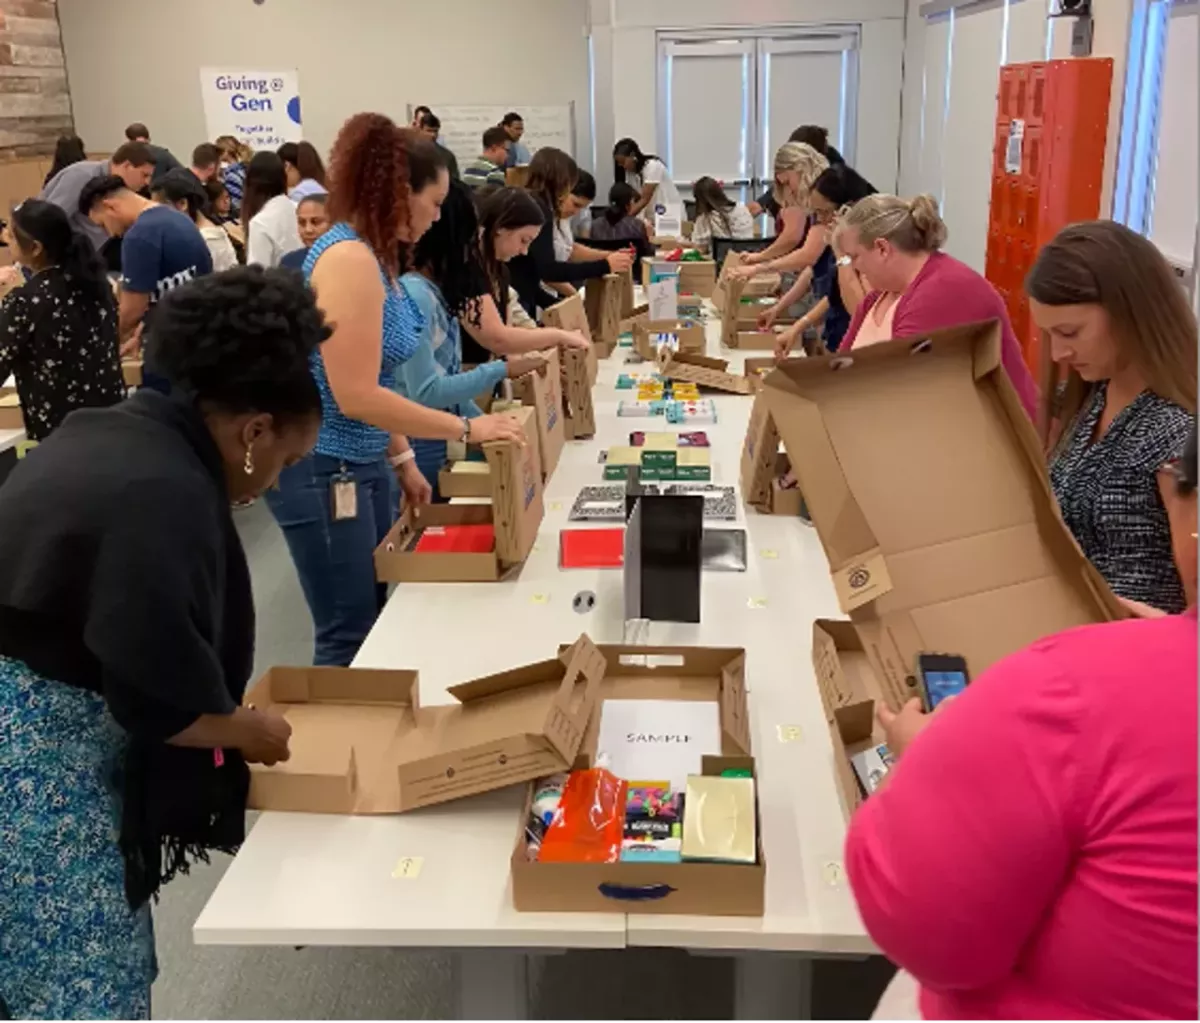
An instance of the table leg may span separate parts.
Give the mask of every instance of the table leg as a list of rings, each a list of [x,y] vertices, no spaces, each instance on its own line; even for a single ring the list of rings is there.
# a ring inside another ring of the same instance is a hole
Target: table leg
[[[742,954],[735,957],[734,999],[734,1018],[743,1020],[786,1019],[811,1019],[812,999],[812,959],[783,953],[760,952]]]
[[[454,959],[455,1014],[457,1019],[514,1020],[528,1019],[528,958],[525,952],[505,949],[463,949],[455,952]]]

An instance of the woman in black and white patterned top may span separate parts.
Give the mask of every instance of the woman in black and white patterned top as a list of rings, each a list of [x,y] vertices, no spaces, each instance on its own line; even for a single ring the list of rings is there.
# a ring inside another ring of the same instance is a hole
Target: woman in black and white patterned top
[[[1064,519],[1085,553],[1120,598],[1171,612],[1183,611],[1186,603],[1182,583],[1173,562],[1168,522],[1159,487],[1158,469],[1179,455],[1196,426],[1197,378],[1197,323],[1167,261],[1149,240],[1112,221],[1070,225],[1043,249],[1026,283],[1032,313],[1050,350],[1043,395],[1058,395],[1052,418],[1060,428],[1050,451],[1050,478]]]
[[[116,311],[110,286],[88,240],[74,230],[65,213],[53,204],[31,199],[14,209],[11,224],[12,247],[19,262],[34,272],[29,281],[16,288],[0,306],[0,383],[13,372],[29,439],[43,441],[74,408],[113,405],[125,396],[118,351]],[[7,268],[8,275],[19,274],[14,268]]]

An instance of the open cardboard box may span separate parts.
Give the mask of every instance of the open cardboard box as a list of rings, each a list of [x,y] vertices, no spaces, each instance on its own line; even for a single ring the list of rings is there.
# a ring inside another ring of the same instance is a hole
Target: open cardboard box
[[[747,348],[754,350],[773,350],[776,339],[773,332],[768,334],[758,332],[757,325],[759,315],[770,308],[775,302],[768,296],[751,296],[747,290],[752,283],[738,279],[729,279],[724,286],[725,301],[721,308],[721,343],[730,349]],[[783,326],[796,321],[785,311],[775,317],[775,326]],[[755,300],[751,304],[742,300],[750,296]]]
[[[122,360],[121,365],[123,376],[123,381],[126,387],[141,387],[143,380],[143,360],[140,358],[133,358]]]
[[[798,516],[802,510],[803,498],[799,487],[783,488],[779,480],[791,470],[788,454],[780,451],[780,436],[768,407],[766,398],[760,393],[752,407],[743,447],[740,468],[740,483],[744,501],[763,514]]]
[[[544,372],[530,373],[512,382],[514,396],[534,410],[543,483],[548,481],[559,461],[565,442],[565,428],[563,417],[562,375],[559,348],[552,348],[542,352],[548,361]]]
[[[751,296],[764,296],[778,294],[782,281],[781,275],[773,271],[764,271],[745,281],[733,281],[730,276],[730,271],[743,262],[743,253],[732,250],[726,254],[719,272],[711,298],[718,311],[724,311],[730,283],[738,283],[741,288],[740,295]]]
[[[764,386],[766,376],[777,367],[778,361],[772,356],[751,356],[745,358],[743,364],[744,375],[751,380],[757,390]],[[788,355],[787,360],[804,358],[807,356],[803,353]]]
[[[598,372],[598,360],[601,354],[595,342],[582,297],[578,294],[568,297],[543,311],[544,325],[565,330],[579,331],[592,343],[586,353],[586,370],[589,387],[595,382]],[[565,365],[566,356],[575,350],[563,350]]]
[[[886,694],[875,674],[854,625],[850,622],[818,619],[813,626],[813,665],[833,748],[834,775],[847,821],[864,797],[850,759],[853,755],[887,741],[876,721],[875,712],[877,702],[882,702],[897,712],[903,704],[897,702],[897,694]]]
[[[591,333],[592,342],[599,358],[607,358],[615,348],[620,330],[626,285],[621,275],[609,274],[588,280],[584,288],[584,306]],[[632,277],[628,286],[632,289]]]
[[[562,388],[565,438],[569,440],[588,438],[595,434],[595,418],[592,390],[598,371],[598,353],[593,343],[585,353],[574,349],[559,349],[563,361]],[[546,325],[568,330],[578,330],[591,340],[591,332],[580,295],[574,295],[546,309],[543,314]]]
[[[738,350],[773,351],[778,341],[780,330],[776,329],[763,330],[753,329],[737,329],[732,335],[730,347]]]
[[[0,387],[0,430],[23,430],[25,426],[22,409],[19,403],[16,387]]]
[[[247,693],[246,703],[282,712],[292,727],[291,758],[272,767],[252,765],[249,807],[257,809],[348,814],[396,813],[480,793],[569,768],[577,755],[596,702],[606,661],[587,637],[583,636],[552,659],[461,684],[450,689],[455,704],[420,707],[416,671],[319,667],[270,669]]]
[[[918,653],[961,654],[975,678],[995,661],[1043,637],[1070,627],[1124,617],[1121,607],[1062,522],[1049,482],[1040,442],[1001,364],[1001,328],[993,321],[934,333],[928,337],[880,343],[849,355],[793,360],[768,377],[762,395],[785,445],[828,560],[842,610],[854,621],[877,676],[890,694],[908,693]]]
[[[489,468],[490,505],[434,505],[418,510],[407,508],[374,552],[376,575],[381,582],[487,582],[500,580],[525,561],[533,546],[544,513],[540,460],[532,409],[523,407],[510,412],[522,424],[525,447],[509,442],[488,442],[482,446]],[[496,542],[492,551],[479,553],[451,552],[419,552],[414,549],[423,528],[456,525],[493,524]]]
[[[762,842],[761,814],[756,823],[758,856],[756,864],[690,862],[669,864],[624,862],[605,864],[532,862],[527,858],[525,828],[533,795],[531,785],[519,819],[511,865],[513,904],[518,911],[550,912],[559,911],[762,916],[767,865]],[[722,757],[705,758],[702,773],[717,774],[729,767],[753,768],[744,676],[745,654],[737,649],[671,647],[601,646],[606,665],[597,707],[589,723],[575,768],[589,768],[595,760],[600,723],[600,703],[605,699],[701,700],[719,702],[722,733]]]
[[[680,293],[695,295],[705,298],[711,298],[715,290],[717,269],[715,263],[711,259],[701,261],[680,261]]]
[[[506,187],[521,188],[525,188],[528,182],[530,170],[528,164],[506,168],[505,179]]]
[[[659,371],[664,378],[692,382],[698,386],[738,394],[751,394],[757,389],[748,377],[728,372],[728,364],[726,360],[712,358],[689,352],[674,352],[663,346],[658,353]]]
[[[703,353],[706,345],[705,330],[702,324],[692,320],[652,320],[645,318],[638,318],[633,325],[634,351],[647,361],[655,361],[660,347],[656,339],[660,335],[669,334],[677,337],[678,351]]]

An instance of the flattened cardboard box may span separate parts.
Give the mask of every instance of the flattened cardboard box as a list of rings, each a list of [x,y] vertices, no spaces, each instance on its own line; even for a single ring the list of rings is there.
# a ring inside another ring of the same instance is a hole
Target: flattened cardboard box
[[[562,349],[564,430],[567,440],[592,437],[595,433],[595,418],[592,390],[598,368],[596,348],[592,344],[586,353],[571,349]],[[547,325],[569,330],[579,330],[590,339],[591,335],[581,298],[576,294],[546,309],[543,315]]]
[[[598,696],[606,661],[586,635],[552,659],[469,682],[449,689],[457,704],[420,707],[416,671],[316,667],[271,669],[248,691],[246,702],[282,712],[292,727],[291,759],[272,767],[252,766],[249,805],[257,809],[347,814],[396,813],[472,795],[567,769],[576,757]]]
[[[704,353],[706,345],[705,330],[700,323],[689,320],[653,320],[638,318],[633,325],[633,350],[646,361],[657,361],[660,345],[655,339],[660,335],[671,334],[676,336],[679,350],[685,352]]]
[[[591,337],[599,358],[607,358],[616,347],[622,316],[625,283],[620,275],[609,274],[588,281],[584,288],[585,311],[591,332]]]
[[[901,707],[883,690],[852,622],[819,619],[814,621],[812,654],[815,675],[830,733],[834,762],[834,775],[845,816],[848,820],[863,798],[850,758],[855,754],[887,741],[875,718],[876,703],[881,702],[898,711]]]
[[[530,862],[526,856],[525,827],[533,792],[530,786],[518,825],[511,865],[513,904],[518,911],[550,912],[559,911],[762,916],[767,863],[762,842],[761,814],[757,823],[758,858],[755,864],[690,862],[667,864],[620,862],[608,864]],[[703,774],[717,774],[731,766],[754,770],[745,685],[745,652],[731,648],[604,646],[598,648],[606,660],[604,680],[574,767],[591,767],[597,752],[601,704],[604,699],[652,699],[717,702],[720,706],[722,757],[704,757]],[[662,891],[662,898],[632,899],[619,897],[633,889]]]
[[[533,421],[533,409],[522,407],[510,413],[521,423],[526,443],[524,447],[510,442],[490,442],[482,446],[490,469],[491,505],[434,505],[420,510],[419,516],[407,508],[374,552],[376,575],[381,582],[487,582],[500,580],[525,561],[534,543],[544,512],[536,427]],[[489,524],[495,528],[495,550],[486,553],[418,552],[414,549],[422,529],[433,526]]]
[[[537,430],[543,482],[548,481],[559,461],[565,442],[565,427],[563,419],[563,403],[561,365],[558,347],[541,352],[547,359],[546,371],[532,373],[513,381],[514,396],[534,409]]]
[[[665,378],[691,382],[700,386],[736,394],[752,394],[756,388],[747,377],[728,372],[728,361],[686,352],[674,352],[664,347],[658,351],[659,371]]]
[[[993,321],[940,332],[929,337],[881,343],[851,355],[794,360],[769,376],[763,392],[827,555],[842,610],[851,618],[890,701],[904,698],[920,652],[962,654],[974,678],[999,659],[1047,635],[1078,625],[1124,617],[1119,605],[1063,524],[1050,486],[1039,439],[1000,363],[1001,334]]]

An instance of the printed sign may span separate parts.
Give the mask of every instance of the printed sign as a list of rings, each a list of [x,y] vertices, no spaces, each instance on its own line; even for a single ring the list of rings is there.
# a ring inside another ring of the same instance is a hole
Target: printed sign
[[[1013,119],[1010,123],[1010,127],[1005,156],[1005,170],[1007,174],[1020,174],[1022,165],[1022,153],[1025,130],[1025,122],[1020,119]]]
[[[273,150],[285,142],[302,140],[300,97],[297,70],[271,71],[242,70],[223,68],[201,68],[199,74],[209,140],[224,135],[232,135],[256,150],[265,149]]]

